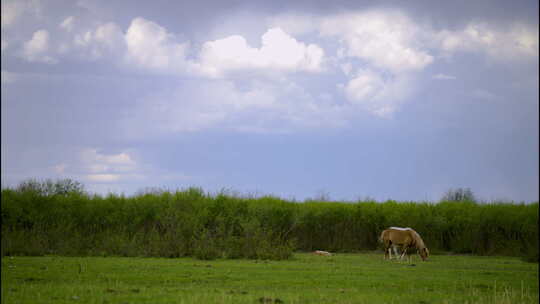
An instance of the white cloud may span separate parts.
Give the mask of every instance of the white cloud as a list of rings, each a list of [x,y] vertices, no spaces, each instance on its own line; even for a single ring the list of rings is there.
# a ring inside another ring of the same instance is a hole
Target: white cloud
[[[24,43],[23,55],[26,60],[33,62],[42,62],[46,63],[51,64],[57,63],[57,60],[45,54],[49,49],[49,31],[41,29],[33,33],[32,39]]]
[[[383,79],[378,75],[368,70],[359,72],[359,75],[355,77],[349,81],[345,88],[345,92],[347,99],[353,102],[365,102],[375,98],[379,95],[384,88],[385,85]]]
[[[367,12],[341,14],[322,17],[318,26],[321,36],[333,39],[337,38],[338,44],[336,55],[336,59],[340,68],[349,79],[345,85],[338,86],[352,106],[351,110],[362,110],[382,118],[392,118],[416,89],[418,85],[413,75],[418,74],[434,61],[434,56],[429,53],[426,43],[429,39],[430,31],[416,24],[406,15],[398,11],[387,10],[381,11],[372,10]]]
[[[110,23],[105,23],[98,26],[93,30],[88,30],[75,34],[73,41],[73,46],[77,48],[78,52],[78,55],[82,55],[86,59],[96,60],[105,57],[109,58],[117,56],[122,56],[126,49],[123,32],[116,23],[108,22]],[[67,46],[64,48],[68,49],[71,47]]]
[[[125,39],[127,46],[127,58],[129,62],[134,63],[140,67],[164,71],[181,72],[185,67],[186,63],[185,58],[188,47],[188,43],[176,43],[173,35],[167,32],[167,30],[154,22],[138,17],[133,20],[125,35]]]
[[[470,23],[461,30],[437,32],[416,22],[400,11],[392,10],[372,10],[368,11],[320,16],[298,15],[282,15],[267,19],[263,26],[272,25],[261,37],[261,43],[259,47],[248,44],[245,33],[202,42],[200,48],[190,48],[190,41],[181,41],[174,33],[158,24],[140,17],[133,19],[126,30],[113,23],[86,22],[78,14],[58,20],[51,35],[45,28],[35,32],[30,40],[24,44],[23,54],[26,61],[56,63],[60,55],[74,55],[85,60],[100,60],[119,63],[122,68],[134,67],[181,76],[198,76],[203,88],[192,95],[173,96],[173,101],[165,100],[171,96],[157,97],[152,109],[144,108],[157,117],[163,117],[162,128],[180,131],[191,131],[224,124],[255,109],[273,111],[273,115],[294,124],[305,123],[307,115],[318,116],[323,109],[335,113],[350,111],[366,111],[380,117],[390,117],[402,107],[420,83],[413,80],[440,55],[462,52],[485,52],[493,57],[538,56],[538,30],[527,26],[515,26],[510,29],[498,30],[484,23]],[[304,75],[311,77],[328,77],[328,81],[343,82],[342,89],[328,93],[344,96],[347,101],[334,104],[327,98],[315,98],[323,93],[312,87],[279,91],[284,84]],[[440,73],[431,77],[438,80],[453,80],[457,77]],[[346,80],[336,80],[335,72],[341,70]],[[2,71],[6,83],[11,82],[10,73]],[[211,83],[205,78],[218,78],[223,81]],[[186,96],[190,96],[193,100],[186,101]],[[8,43],[3,41],[2,48]]]
[[[99,153],[96,149],[86,149],[81,152],[81,158],[83,162],[92,166],[98,165],[109,168],[108,166],[115,166],[119,167],[126,166],[130,168],[136,168],[136,163],[132,158],[127,152],[123,152],[118,154],[114,154],[108,155]]]
[[[221,39],[204,43],[200,55],[200,62],[203,72],[208,75],[215,77],[223,76],[227,71],[253,69],[257,70],[292,71],[308,71],[313,72],[320,71],[324,55],[323,49],[314,44],[307,45],[297,40],[279,28],[271,28],[261,37],[262,45],[260,49],[249,46],[245,38],[239,35],[234,35]]]
[[[323,36],[337,37],[346,45],[342,55],[361,59],[374,67],[387,69],[395,73],[413,70],[420,70],[434,61],[432,56],[423,48],[420,39],[423,34],[423,30],[402,13],[390,11],[385,12],[379,11],[371,11],[363,13],[347,14],[325,17],[320,24],[320,31]]]
[[[199,80],[181,88],[162,92],[139,99],[127,116],[129,118],[121,122],[123,138],[137,138],[141,136],[161,137],[176,133],[191,132],[217,128],[224,130],[258,133],[285,133],[306,128],[333,127],[346,125],[352,113],[350,106],[337,101],[334,92],[320,91],[316,94],[287,78],[267,80],[255,78],[239,87],[234,81],[222,80]]]
[[[389,77],[368,69],[358,71],[356,76],[352,77],[347,84],[341,87],[348,101],[354,106],[356,106],[380,118],[392,118],[393,116],[413,93],[416,87],[414,77],[408,74],[401,74],[397,77],[393,76]]]
[[[136,179],[141,179],[141,168],[138,163],[134,160],[131,154],[127,152],[123,152],[115,154],[106,154],[98,152],[98,150],[93,148],[81,149],[77,158],[70,162],[66,162],[58,164],[52,167],[53,172],[61,176],[72,176],[85,182],[96,183],[104,183],[126,181]]]
[[[75,18],[74,16],[68,16],[59,26],[59,27],[68,32],[72,32],[74,28]]]
[[[200,80],[196,84],[172,91],[156,93],[151,96],[141,99],[131,112],[128,120],[124,121],[124,128],[127,138],[139,133],[150,134],[148,133],[166,134],[180,132],[190,132],[202,130],[224,124],[238,113],[255,109],[262,109],[269,110],[275,107],[276,99],[275,92],[263,84],[259,86],[254,86],[245,90],[238,90],[233,82],[224,80]],[[143,123],[145,121],[153,121],[151,125]]]
[[[102,193],[106,193],[110,191],[111,187],[132,188],[134,191],[138,184],[141,188],[144,185],[148,186],[148,183],[155,184],[166,182],[183,181],[190,180],[192,177],[180,172],[171,172],[167,170],[160,169],[144,163],[140,159],[136,161],[133,156],[135,152],[129,149],[119,153],[104,153],[95,148],[84,148],[75,153],[75,158],[57,164],[48,168],[48,173],[61,178],[68,177],[83,182],[88,190]]]
[[[456,52],[480,52],[485,53],[492,58],[502,60],[520,60],[528,58],[538,58],[539,43],[538,42],[538,27],[530,26],[523,24],[515,24],[503,30],[501,30],[487,23],[472,22],[466,25],[463,29],[455,31],[443,30],[435,34],[434,37],[442,51],[448,54],[452,54]]]
[[[455,80],[456,78],[455,76],[443,74],[444,73],[440,73],[435,75],[434,74],[433,79],[442,80]]]

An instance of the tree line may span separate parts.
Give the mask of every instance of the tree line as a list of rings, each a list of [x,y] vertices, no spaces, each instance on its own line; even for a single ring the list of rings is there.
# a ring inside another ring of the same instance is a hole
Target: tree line
[[[465,254],[522,256],[529,261],[538,261],[538,203],[479,203],[470,200],[444,201],[436,203],[362,200],[357,202],[333,202],[312,200],[303,202],[288,201],[274,196],[244,197],[226,192],[210,194],[197,187],[174,191],[149,191],[130,196],[111,194],[104,196],[87,194],[80,183],[65,180],[56,182],[27,182],[12,189],[2,189],[1,196],[2,231],[1,255],[95,255],[171,257],[193,256],[202,259],[226,258],[287,259],[296,251],[325,250],[335,252],[353,252],[381,249],[377,239],[381,231],[390,226],[412,227],[419,233],[432,253],[452,252]]]

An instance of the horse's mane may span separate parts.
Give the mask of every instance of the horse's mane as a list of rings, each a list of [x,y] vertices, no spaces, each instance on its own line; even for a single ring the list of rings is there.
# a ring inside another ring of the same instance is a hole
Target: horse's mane
[[[412,228],[408,227],[404,228],[400,227],[396,227],[392,226],[393,227],[389,227],[389,229],[399,230],[404,231],[408,230],[412,230]]]

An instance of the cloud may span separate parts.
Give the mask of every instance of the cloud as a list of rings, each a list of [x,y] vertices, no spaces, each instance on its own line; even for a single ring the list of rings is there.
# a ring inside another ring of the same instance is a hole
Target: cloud
[[[51,64],[57,63],[57,60],[45,54],[49,48],[49,32],[43,29],[37,31],[33,33],[32,39],[24,43],[23,56],[25,59],[31,62],[41,62]]]
[[[148,186],[149,183],[158,185],[164,183],[184,182],[192,179],[191,176],[178,172],[172,172],[167,169],[162,169],[148,164],[148,162],[143,160],[140,155],[135,158],[136,150],[128,149],[118,153],[106,153],[97,148],[82,148],[75,151],[75,157],[69,160],[54,164],[48,168],[48,174],[58,178],[63,178],[68,177],[83,182],[89,191],[103,193],[111,192],[112,188],[136,190],[139,187]]]
[[[428,66],[435,61],[435,54],[428,44],[430,31],[412,21],[407,15],[395,10],[370,10],[361,12],[338,14],[321,17],[317,26],[320,36],[339,42],[337,46],[336,59],[339,67],[348,79],[346,84],[338,86],[342,91],[345,97],[356,111],[361,110],[381,118],[391,118],[406,102],[419,85],[414,75],[419,74]]]
[[[61,176],[71,176],[86,182],[92,183],[123,182],[140,179],[142,178],[141,172],[142,168],[133,158],[130,152],[123,152],[115,154],[108,154],[102,153],[94,148],[87,148],[79,150],[77,158],[69,162],[60,163],[52,166],[52,171]]]
[[[494,56],[513,57],[509,55],[537,56],[538,46],[537,29],[521,25],[499,31],[486,23],[470,23],[461,29],[436,31],[416,21],[401,11],[381,9],[319,16],[286,14],[268,18],[263,26],[271,26],[261,36],[260,47],[248,43],[246,32],[213,40],[202,40],[193,46],[190,41],[179,39],[180,35],[150,20],[140,17],[134,18],[126,29],[113,22],[86,22],[78,14],[64,14],[55,22],[51,33],[45,29],[38,30],[23,46],[24,59],[32,62],[55,63],[63,56],[72,56],[81,61],[91,60],[116,64],[119,69],[140,69],[185,79],[199,79],[201,90],[189,89],[188,93],[173,93],[150,97],[145,102],[155,102],[154,107],[140,106],[144,113],[149,112],[160,122],[151,128],[176,131],[194,131],[225,124],[231,126],[231,121],[254,111],[263,109],[272,113],[265,122],[257,123],[257,129],[263,130],[279,120],[286,126],[307,124],[308,116],[320,118],[322,111],[330,111],[334,117],[350,112],[367,112],[378,117],[389,118],[407,104],[413,92],[421,86],[418,75],[442,56],[462,52],[484,52]],[[439,73],[431,77],[438,80],[454,80],[455,76]],[[316,87],[320,83],[330,88],[322,91]],[[283,90],[284,83],[290,83],[293,89]],[[331,98],[316,98],[325,94]],[[340,102],[328,101],[334,97]],[[225,81],[212,82],[208,79]],[[334,124],[323,119],[324,123]]]
[[[133,19],[129,27],[125,36],[125,40],[127,45],[127,61],[141,67],[156,70],[178,72],[183,70],[186,64],[185,58],[189,45],[188,43],[175,43],[175,37],[164,28],[153,22],[140,17]]]
[[[60,23],[59,27],[68,32],[72,32],[74,28],[75,18],[74,16],[69,16],[61,23]]]
[[[254,78],[241,85],[234,81],[221,79],[216,80],[200,79],[189,81],[175,89],[164,88],[137,100],[121,123],[122,138],[137,138],[141,137],[167,138],[173,134],[191,132],[198,132],[210,129],[216,129],[255,133],[287,133],[310,128],[331,128],[346,125],[353,114],[346,104],[339,105],[335,93],[322,90],[317,94],[287,78],[267,80]]]
[[[521,60],[531,58],[538,59],[538,52],[539,48],[538,37],[538,27],[531,26],[524,24],[515,23],[503,30],[497,28],[487,23],[475,22],[470,22],[463,29],[454,31],[448,30],[443,30],[433,35],[440,49],[448,54],[452,54],[458,52],[465,52],[484,53],[493,58],[499,60]]]
[[[373,72],[367,70],[359,72],[359,75],[350,80],[345,88],[345,92],[348,100],[355,102],[364,102],[376,98],[381,92],[384,88],[385,84],[383,80],[380,76]]]
[[[71,47],[77,49],[77,53],[80,57],[82,55],[86,59],[94,60],[103,58],[110,59],[123,55],[126,49],[123,32],[116,23],[108,22],[98,26],[93,30],[88,30],[75,34],[73,40],[73,44]],[[65,47],[70,48],[70,46]]]
[[[393,117],[394,113],[398,111],[402,105],[412,94],[416,88],[414,77],[406,74],[402,74],[397,77],[389,77],[369,69],[358,70],[356,75],[351,78],[347,84],[341,87],[347,100],[353,105],[370,113],[378,117],[388,119]]]
[[[203,46],[200,55],[200,61],[201,67],[205,74],[215,77],[220,77],[229,71],[240,70],[306,71],[313,72],[317,72],[322,69],[321,65],[324,57],[324,52],[322,48],[314,44],[307,45],[298,41],[280,28],[270,28],[261,38],[262,44],[261,48],[250,47],[247,43],[245,38],[239,35],[235,35],[213,41],[206,42]]]
[[[413,70],[420,70],[433,62],[434,58],[423,48],[420,39],[423,30],[413,22],[404,14],[393,11],[370,11],[363,13],[354,13],[331,16],[323,18],[320,24],[320,32],[324,36],[338,37],[344,44],[342,56],[358,58],[375,67],[389,70],[395,73]]]
[[[433,79],[442,80],[454,80],[457,78],[454,76],[448,75],[441,73],[435,75],[434,74]]]
[[[137,166],[131,155],[126,152],[124,152],[117,154],[111,154],[109,155],[100,153],[95,149],[85,149],[80,153],[81,159],[86,169],[87,167],[92,172],[109,172],[107,171],[116,172],[120,171],[123,172],[127,172],[135,170]]]
[[[251,109],[270,109],[275,106],[276,98],[273,91],[265,87],[253,87],[243,90],[236,89],[234,82],[223,80],[201,80],[194,82],[190,82],[180,88],[172,90],[168,89],[140,99],[132,109],[127,120],[122,121],[125,137],[140,136],[137,134],[168,134],[180,132],[194,132],[225,124],[236,113]],[[144,123],[151,121],[151,125]]]

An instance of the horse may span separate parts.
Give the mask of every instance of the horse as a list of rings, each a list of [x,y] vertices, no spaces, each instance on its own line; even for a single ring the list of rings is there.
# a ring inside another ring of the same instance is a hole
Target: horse
[[[401,245],[402,252],[400,258],[401,260],[405,256],[408,249],[414,247],[416,248],[418,253],[424,262],[426,261],[429,255],[429,250],[428,250],[419,234],[411,228],[390,227],[382,232],[378,240],[384,244],[385,253],[384,258],[386,259],[388,255],[390,260],[392,259],[391,250],[391,246],[397,259],[397,247]],[[411,257],[409,254],[408,259],[410,263]]]

